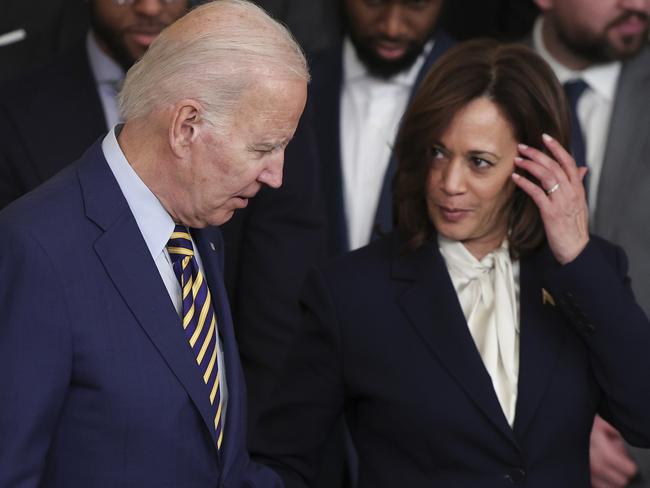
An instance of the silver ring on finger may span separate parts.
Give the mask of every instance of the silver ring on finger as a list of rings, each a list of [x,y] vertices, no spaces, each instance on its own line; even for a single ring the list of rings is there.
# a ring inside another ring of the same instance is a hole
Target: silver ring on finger
[[[558,182],[550,188],[546,190],[545,191],[547,195],[550,195],[556,191],[560,188],[560,186],[559,182]]]

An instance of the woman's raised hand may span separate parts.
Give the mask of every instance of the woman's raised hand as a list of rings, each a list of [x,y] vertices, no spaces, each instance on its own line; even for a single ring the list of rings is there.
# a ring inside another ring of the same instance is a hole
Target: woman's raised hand
[[[518,146],[521,157],[515,158],[515,165],[537,178],[540,185],[517,173],[513,174],[513,181],[534,200],[539,209],[550,248],[556,259],[562,264],[569,263],[579,255],[589,241],[588,222],[588,208],[583,181],[588,169],[584,167],[578,168],[573,158],[556,140],[545,134],[542,140],[555,159],[534,148],[522,144]]]

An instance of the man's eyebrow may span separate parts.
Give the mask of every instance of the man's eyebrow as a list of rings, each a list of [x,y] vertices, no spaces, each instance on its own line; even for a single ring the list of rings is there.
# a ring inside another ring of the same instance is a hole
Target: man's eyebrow
[[[291,141],[292,137],[286,137],[286,138],[279,140],[271,142],[264,142],[256,144],[254,144],[255,147],[260,148],[271,149],[285,146]]]
[[[254,147],[260,149],[272,149],[278,146],[280,144],[276,143],[264,142],[266,143],[263,143],[253,144]]]

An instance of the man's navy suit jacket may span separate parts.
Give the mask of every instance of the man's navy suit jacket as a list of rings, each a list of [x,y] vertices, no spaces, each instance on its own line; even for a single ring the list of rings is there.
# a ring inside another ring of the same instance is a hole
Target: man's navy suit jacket
[[[300,312],[297,301],[300,287],[308,270],[325,257],[324,218],[318,192],[316,144],[309,119],[308,106],[286,151],[283,184],[279,189],[263,188],[245,209],[239,210],[221,229],[225,243],[226,255],[224,276],[231,302],[236,332],[251,399],[251,425],[255,424],[258,406],[267,395],[267,386],[274,381],[285,350],[300,321]],[[0,92],[0,208],[39,185],[76,159],[96,140],[108,130],[84,43],[80,44],[29,76],[5,85]]]
[[[99,141],[74,165],[0,212],[0,307],[3,317],[0,323],[0,453],[0,486],[25,487],[217,487],[282,486],[273,472],[249,461],[246,449],[246,398],[244,381],[223,279],[223,242],[216,228],[192,231],[213,296],[223,350],[229,395],[222,451],[217,450],[207,388],[183,332],[181,322],[135,220],[102,153]]]
[[[318,149],[318,156],[320,167],[320,179],[326,216],[328,247],[329,255],[338,255],[349,250],[349,240],[344,203],[343,178],[341,153],[340,120],[340,100],[343,87],[343,49],[342,45],[313,54],[309,60],[312,77],[312,81],[309,87],[309,98],[313,108],[313,120]],[[373,239],[393,228],[392,193],[392,182],[397,166],[395,158],[391,157],[384,178],[375,217]],[[440,28],[434,35],[435,42],[416,78],[410,96],[411,98],[432,64],[455,42]]]
[[[492,488],[523,485],[529,488],[589,488],[589,433],[597,410],[614,423],[631,443],[648,446],[650,442],[650,390],[645,372],[650,371],[650,325],[630,291],[622,250],[594,237],[576,261],[561,267],[546,248],[520,261],[520,357],[517,404],[513,429],[506,421],[489,376],[469,330],[452,283],[435,241],[406,253],[401,240],[394,233],[359,250],[336,259],[309,275],[302,300],[307,312],[302,331],[292,347],[283,382],[276,391],[257,442],[250,451],[276,469],[288,487],[307,487],[318,468],[322,444],[337,419],[344,414],[359,455],[359,488],[409,487]]]

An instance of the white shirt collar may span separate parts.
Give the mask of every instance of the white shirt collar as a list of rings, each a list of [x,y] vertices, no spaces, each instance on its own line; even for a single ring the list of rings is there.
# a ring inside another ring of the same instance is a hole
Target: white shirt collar
[[[462,242],[451,239],[437,233],[437,239],[439,248],[444,256],[451,256],[455,264],[460,266],[459,271],[469,277],[474,274],[476,269],[487,267],[491,267],[492,256],[498,252],[505,256],[510,260],[509,253],[509,247],[508,240],[504,239],[499,247],[490,252],[480,260],[475,257],[466,247]]]
[[[617,61],[593,65],[583,70],[572,70],[563,65],[553,57],[544,45],[542,33],[543,23],[543,16],[539,16],[534,24],[533,33],[533,46],[536,51],[551,67],[560,82],[563,83],[573,79],[582,78],[589,86],[593,90],[610,102],[614,101],[616,88],[622,65],[621,61]]]
[[[367,68],[359,58],[350,38],[346,36],[343,45],[343,77],[344,84],[364,79],[370,79],[387,83],[401,85],[406,87],[410,87],[414,85],[418,74],[422,67],[426,58],[433,48],[434,40],[432,39],[426,43],[420,55],[409,69],[398,73],[388,79],[384,80],[373,76],[369,74]]]
[[[133,215],[154,260],[163,252],[175,226],[174,222],[157,198],[144,183],[130,165],[120,147],[115,134],[117,126],[111,129],[102,141],[102,150],[110,168],[113,173]]]
[[[97,84],[117,84],[121,83],[125,75],[124,71],[120,65],[103,51],[99,46],[96,40],[95,35],[92,31],[89,31],[86,38],[86,47],[92,71]]]

